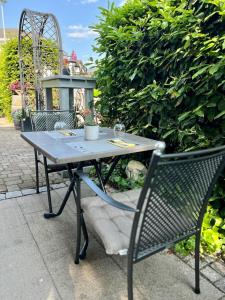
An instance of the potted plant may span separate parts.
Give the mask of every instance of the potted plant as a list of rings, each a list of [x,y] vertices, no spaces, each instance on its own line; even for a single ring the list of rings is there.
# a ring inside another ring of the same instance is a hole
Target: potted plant
[[[13,113],[18,110],[21,110],[23,105],[22,104],[22,86],[19,80],[15,80],[11,82],[9,86],[9,90],[11,91],[12,95],[12,99],[11,112]],[[26,91],[29,89],[31,89],[31,85],[29,82],[25,82],[23,86],[23,90]]]
[[[16,130],[20,130],[21,129],[21,125],[24,114],[22,109],[19,109],[15,111],[12,114],[13,119],[14,123],[14,126]]]
[[[83,111],[84,121],[85,121],[84,123],[85,139],[88,140],[97,140],[99,135],[99,126],[95,117],[93,113],[90,109],[86,109]]]

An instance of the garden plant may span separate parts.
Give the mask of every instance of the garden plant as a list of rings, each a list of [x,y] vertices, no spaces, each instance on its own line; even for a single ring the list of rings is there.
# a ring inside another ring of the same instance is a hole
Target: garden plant
[[[15,37],[15,39],[8,40],[5,44],[1,46],[0,57],[0,116],[4,115],[10,119],[11,119],[11,102],[13,92],[10,88],[11,84],[14,82],[18,82],[20,78],[19,72],[19,68],[18,45],[18,41]]]
[[[12,96],[15,92],[17,90],[21,88],[20,77],[19,63],[18,44],[18,38],[14,38],[9,40],[1,46],[0,53],[0,116],[3,115],[10,119],[11,119],[11,110]],[[35,94],[34,89],[35,85],[34,66],[33,60],[32,41],[30,40],[24,40],[23,50],[26,54],[23,59],[23,63],[25,67],[25,88],[27,92],[29,100],[28,102],[29,108],[34,109],[35,105]],[[58,57],[58,50],[55,44],[50,40],[42,39],[41,41],[46,50],[42,55],[43,69],[49,67],[53,73],[53,74],[57,73]],[[54,92],[54,97],[58,97],[57,96]]]
[[[98,23],[93,28],[98,34],[94,50],[101,56],[95,63],[98,88],[101,92],[98,107],[103,117],[103,121],[106,125],[110,125],[119,118],[126,126],[127,131],[151,138],[162,140],[166,142],[167,147],[166,151],[170,153],[208,148],[224,144],[225,120],[225,0],[200,0],[196,1],[176,0],[128,0],[123,6],[117,7],[113,4],[109,5],[108,9],[102,8]],[[202,249],[207,252],[225,255],[225,181],[222,175],[212,197],[204,220],[202,236]],[[194,240],[189,240],[177,246],[177,250],[186,254],[194,248]]]

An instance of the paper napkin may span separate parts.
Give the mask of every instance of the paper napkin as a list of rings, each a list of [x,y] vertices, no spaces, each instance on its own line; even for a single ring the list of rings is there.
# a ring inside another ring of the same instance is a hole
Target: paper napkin
[[[128,148],[137,146],[137,144],[133,143],[129,143],[119,139],[110,139],[112,140],[108,140],[107,142],[119,147],[124,148]]]

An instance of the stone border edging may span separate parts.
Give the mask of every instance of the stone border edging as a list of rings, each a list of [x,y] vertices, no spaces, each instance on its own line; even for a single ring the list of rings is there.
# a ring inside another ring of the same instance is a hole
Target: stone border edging
[[[0,193],[0,201],[6,200],[19,197],[35,194],[36,194],[36,189],[32,188],[30,189],[25,189],[17,191],[2,193]],[[66,187],[69,185],[66,183],[60,183],[58,184],[51,184],[51,190],[54,190]],[[46,186],[44,186],[39,188],[40,193],[44,192],[48,191],[47,190]]]
[[[200,259],[200,274],[207,280],[216,288],[225,294],[225,281],[224,277],[225,271],[225,267],[224,263],[220,260],[211,256],[207,256],[202,259]],[[194,270],[194,262],[195,260],[193,256],[189,255],[185,257],[182,256],[176,253],[174,254],[182,261]],[[223,298],[225,296],[222,296],[222,300]]]

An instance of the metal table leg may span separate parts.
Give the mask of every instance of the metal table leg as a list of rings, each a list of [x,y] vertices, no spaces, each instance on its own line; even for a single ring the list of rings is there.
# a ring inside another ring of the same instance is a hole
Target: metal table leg
[[[105,186],[103,182],[101,171],[101,167],[100,169],[96,160],[92,162],[94,163],[93,164],[95,168],[97,177],[98,177],[99,185],[99,186],[106,194]]]
[[[76,194],[74,189],[75,183],[75,178],[72,174],[72,165],[70,164],[68,164],[67,167],[71,183],[70,184],[65,196],[61,205],[57,213],[46,213],[44,214],[44,218],[49,219],[49,218],[53,218],[58,216],[61,215],[70,196],[71,192],[73,192],[75,198],[76,196]]]
[[[103,185],[105,186],[107,183],[115,168],[120,160],[121,158],[122,160],[123,156],[118,156],[116,157],[115,157],[111,166],[109,170],[107,175],[106,176],[103,180]]]
[[[79,264],[79,259],[83,260],[84,259],[86,258],[86,253],[89,241],[88,234],[83,214],[83,209],[82,211],[80,200],[80,179],[81,178],[77,177],[76,183],[77,195],[76,203],[77,207],[77,243],[76,247],[75,264]],[[110,168],[108,173],[104,179],[102,177],[101,169],[98,164],[96,160],[92,162],[95,168],[99,183],[99,187],[106,193],[105,185],[108,181],[116,166],[121,158],[122,157],[116,157],[113,161],[112,165]],[[81,228],[83,233],[84,238],[84,242],[82,247],[80,250],[81,238]]]
[[[53,218],[59,216],[63,211],[70,196],[71,192],[73,192],[75,200],[77,211],[77,243],[76,248],[75,263],[79,265],[79,259],[85,259],[86,255],[86,251],[89,243],[88,235],[81,205],[80,179],[75,175],[77,174],[72,175],[72,164],[68,164],[67,167],[71,183],[70,184],[62,203],[57,213],[45,213],[44,216],[47,219]],[[102,178],[101,167],[100,169],[96,160],[92,161],[95,168],[99,183],[100,188],[106,193],[105,185],[108,181],[115,168],[121,157],[116,157],[113,161],[112,165],[110,168],[108,173],[104,179]],[[81,249],[81,229],[84,237],[84,242]],[[82,163],[77,167],[82,170]]]
[[[70,162],[70,164],[67,164],[67,167],[71,183],[70,184],[66,194],[60,207],[57,213],[51,213],[53,212],[47,213],[45,213],[44,216],[47,219],[56,217],[60,215],[63,211],[71,193],[72,192],[73,192],[75,199],[76,202],[76,197],[74,188],[75,184],[75,180],[76,180],[72,173],[73,166]],[[100,169],[96,160],[93,160],[92,162],[96,170],[96,173],[99,181],[99,185],[101,189],[105,192],[106,192],[105,187],[105,185],[108,181],[111,175],[117,164],[121,158],[122,157],[115,157],[107,175],[105,179],[102,178],[101,169]],[[77,168],[79,169],[83,168],[82,163],[80,163]]]

